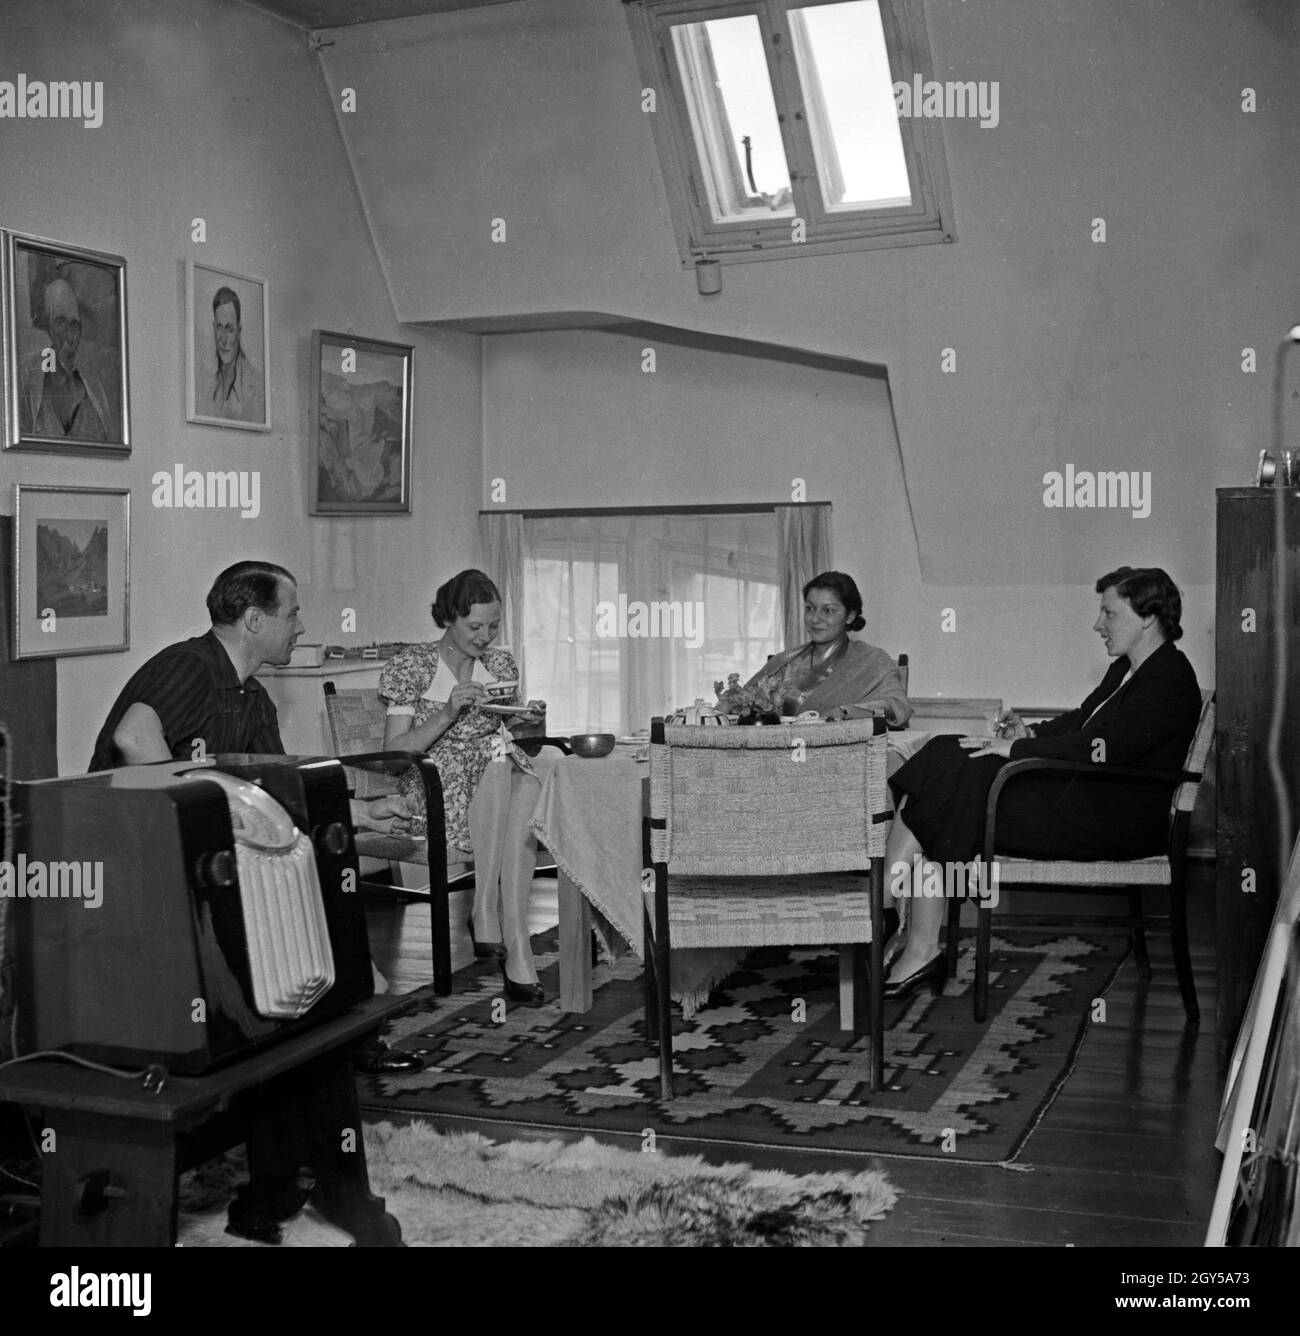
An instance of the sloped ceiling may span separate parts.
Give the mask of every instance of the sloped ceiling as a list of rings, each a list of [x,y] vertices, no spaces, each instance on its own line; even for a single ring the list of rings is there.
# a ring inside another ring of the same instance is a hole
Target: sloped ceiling
[[[305,29],[320,29],[463,10],[509,3],[519,3],[521,0],[246,0],[255,7],[277,15]]]
[[[956,219],[956,243],[724,266],[723,292],[705,297],[680,261],[624,7],[615,0],[549,0],[335,29],[321,65],[399,321],[488,332],[631,322],[820,355],[886,371],[925,581],[958,585],[1069,584],[1118,562],[1162,564],[1191,586],[1213,579],[1213,489],[1249,478],[1269,425],[1268,377],[1243,375],[1241,350],[1261,347],[1294,322],[1295,259],[1286,221],[1299,211],[1294,162],[1300,129],[1294,68],[1300,37],[1266,19],[1259,0],[1150,0],[1137,19],[1127,0],[1041,0],[1037,5],[924,6],[937,77],[997,81],[1002,115],[996,127],[958,118],[943,124]],[[1056,506],[1044,484],[1067,472],[1124,472],[1143,485],[1150,507]],[[1241,88],[1260,89],[1257,113],[1242,114]],[[1234,50],[1231,75],[1224,72],[1225,33]]]

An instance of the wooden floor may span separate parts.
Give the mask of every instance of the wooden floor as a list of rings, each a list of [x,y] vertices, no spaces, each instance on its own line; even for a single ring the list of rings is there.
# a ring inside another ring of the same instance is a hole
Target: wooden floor
[[[1198,1246],[1204,1237],[1220,1163],[1213,1145],[1221,1088],[1216,1066],[1212,865],[1193,866],[1189,893],[1191,951],[1202,1015],[1200,1029],[1186,1030],[1167,937],[1150,938],[1153,979],[1144,986],[1130,959],[1106,997],[1106,1021],[1092,1027],[1070,1077],[1012,1169],[903,1157],[877,1159],[900,1192],[900,1202],[870,1235],[874,1246]],[[429,983],[428,905],[367,896],[373,958],[396,992]],[[795,1173],[863,1168],[863,1160],[794,1151],[718,1151],[701,1142],[659,1136],[660,1150],[694,1153],[719,1162],[731,1158]],[[452,899],[453,964],[456,969],[472,959],[464,924],[469,893]],[[534,932],[556,922],[554,884],[538,881],[531,902]],[[451,1118],[437,1121],[444,1128],[468,1127],[497,1139],[544,1135],[504,1124],[461,1124]],[[1024,895],[1018,904],[1004,891],[1002,913],[1029,912],[1037,906]],[[639,1149],[639,1138],[609,1135],[606,1141]]]

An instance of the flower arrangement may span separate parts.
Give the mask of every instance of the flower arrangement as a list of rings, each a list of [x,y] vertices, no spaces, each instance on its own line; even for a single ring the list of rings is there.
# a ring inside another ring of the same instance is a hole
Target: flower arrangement
[[[715,681],[714,687],[720,706],[727,714],[736,716],[741,724],[755,723],[759,720],[777,722],[781,713],[781,702],[772,689],[777,683],[769,684],[763,681],[747,686],[740,685],[738,673],[728,674],[726,687],[721,681]]]

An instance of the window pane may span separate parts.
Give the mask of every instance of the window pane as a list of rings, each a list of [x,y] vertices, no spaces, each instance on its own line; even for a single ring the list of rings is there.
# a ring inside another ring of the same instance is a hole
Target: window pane
[[[794,216],[789,174],[757,18],[747,15],[672,26],[673,45],[683,84],[699,161],[714,222]]]
[[[618,562],[599,560],[591,551],[553,556],[541,542],[525,558],[524,596],[527,690],[529,697],[548,701],[547,732],[560,735],[583,731],[618,731],[621,719],[620,656],[617,642],[594,639],[594,608],[602,598],[616,598],[619,586]]]
[[[910,206],[912,195],[899,126],[886,44],[877,0],[852,1],[790,10],[791,29],[824,206],[831,213],[874,207]]]
[[[627,732],[647,726],[653,714],[665,714],[700,697],[712,703],[714,682],[735,671],[747,680],[780,645],[776,523],[773,514],[672,514],[551,517],[525,520],[525,675],[528,695],[549,701],[547,732],[558,734],[592,730]]]

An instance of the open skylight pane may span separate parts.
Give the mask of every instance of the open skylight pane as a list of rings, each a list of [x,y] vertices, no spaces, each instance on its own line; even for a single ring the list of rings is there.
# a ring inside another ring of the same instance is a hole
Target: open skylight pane
[[[912,195],[899,125],[886,43],[877,0],[848,0],[844,2],[790,9],[789,18],[824,207],[830,213],[912,205]]]
[[[746,15],[672,26],[671,31],[678,67],[682,73],[692,130],[714,223],[794,215],[790,179],[757,17]]]

